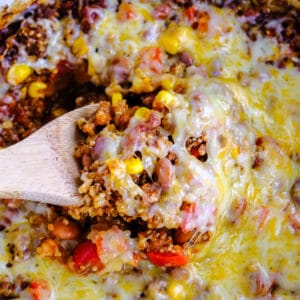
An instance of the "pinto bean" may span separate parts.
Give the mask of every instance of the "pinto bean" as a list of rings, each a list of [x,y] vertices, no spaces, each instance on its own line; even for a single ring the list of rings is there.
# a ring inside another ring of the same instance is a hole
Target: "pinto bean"
[[[170,187],[174,176],[174,167],[169,159],[165,158],[161,158],[157,163],[156,168],[156,173],[158,180],[158,182],[161,186],[163,191],[167,191]]]
[[[48,230],[51,231],[52,235],[58,238],[65,240],[73,240],[78,238],[80,234],[80,229],[78,224],[63,217],[57,219],[51,224],[48,225]]]
[[[193,64],[193,60],[189,53],[187,51],[183,51],[180,55],[180,61],[184,63],[185,64],[187,65],[185,66],[191,66]]]
[[[88,6],[84,7],[83,12],[82,10],[81,28],[84,33],[88,33],[92,26],[100,17],[99,10],[100,6],[96,5],[90,5],[92,6]]]
[[[162,3],[158,5],[154,8],[154,10],[152,14],[153,18],[157,19],[158,20],[162,20],[167,19],[171,11],[170,6],[169,6],[166,4]]]

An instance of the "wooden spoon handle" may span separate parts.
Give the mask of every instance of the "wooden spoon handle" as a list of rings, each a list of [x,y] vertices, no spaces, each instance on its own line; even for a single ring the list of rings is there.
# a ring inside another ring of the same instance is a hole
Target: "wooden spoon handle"
[[[52,148],[46,136],[42,134],[36,133],[34,135],[16,145],[0,151],[0,199],[28,199],[36,201],[61,205],[73,205],[79,204],[79,198],[76,189],[76,184],[68,184],[64,177],[64,172],[60,157],[57,156],[57,152]],[[73,197],[73,203],[69,202]]]
[[[10,147],[0,151],[0,199],[6,199],[13,198],[37,201],[65,206],[81,205],[82,199],[77,190],[79,178],[79,167],[73,156],[75,146],[79,141],[79,137],[76,128],[76,122],[79,117],[85,117],[90,115],[98,109],[98,104],[93,104],[70,112],[51,122],[24,140]]]

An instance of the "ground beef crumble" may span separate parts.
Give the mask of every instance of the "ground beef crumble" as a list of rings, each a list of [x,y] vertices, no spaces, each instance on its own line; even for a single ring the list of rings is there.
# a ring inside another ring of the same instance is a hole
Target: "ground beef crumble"
[[[14,280],[15,281],[11,281],[8,276],[4,276],[0,277],[0,299],[9,299],[18,298],[21,292],[29,287],[30,281],[23,276],[22,275],[18,275]]]
[[[18,33],[16,37],[16,39],[19,43],[24,45],[27,52],[29,56],[35,56],[38,58],[44,57],[48,44],[47,36],[45,30],[41,25],[33,23],[29,23],[25,21],[26,22],[23,22],[19,32]]]

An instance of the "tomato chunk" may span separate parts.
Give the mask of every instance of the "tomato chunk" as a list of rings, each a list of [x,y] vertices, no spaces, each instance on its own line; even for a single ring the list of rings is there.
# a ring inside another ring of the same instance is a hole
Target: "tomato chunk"
[[[97,249],[96,245],[89,240],[86,240],[80,244],[76,247],[73,254],[73,258],[74,264],[76,268],[80,268],[82,266],[92,267],[95,266],[100,269],[104,267],[100,260],[97,253]]]
[[[137,13],[134,8],[132,4],[128,3],[122,3],[119,7],[119,9],[117,17],[120,21],[124,21],[136,18],[137,17]]]
[[[143,69],[147,69],[159,74],[162,72],[163,62],[163,53],[160,47],[154,47],[150,46],[145,48],[141,50],[140,55],[140,67]]]
[[[42,279],[40,280],[36,280],[31,282],[29,286],[29,290],[33,300],[46,300],[51,298],[51,290],[49,285],[47,281]]]
[[[194,6],[191,6],[187,8],[185,12],[185,16],[186,16],[190,23],[194,23],[196,18],[196,10]]]
[[[177,253],[169,252],[150,251],[146,254],[148,258],[151,263],[157,266],[166,267],[178,267],[186,265],[188,263],[188,259],[186,255],[182,252]]]

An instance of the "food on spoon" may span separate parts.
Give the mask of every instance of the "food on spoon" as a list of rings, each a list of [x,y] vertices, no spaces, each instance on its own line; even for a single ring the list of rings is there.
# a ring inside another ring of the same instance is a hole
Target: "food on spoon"
[[[0,34],[0,147],[6,147],[20,141],[50,120],[74,108],[93,102],[100,104],[96,114],[87,119],[77,120],[85,141],[74,150],[81,168],[79,188],[85,203],[80,207],[72,208],[26,202],[15,199],[0,201],[0,298],[40,299],[99,298],[139,299],[296,298],[300,296],[299,237],[300,124],[299,55],[299,8],[295,2],[220,1],[214,5],[195,1],[86,1],[54,1],[30,5],[8,23],[3,19]]]

